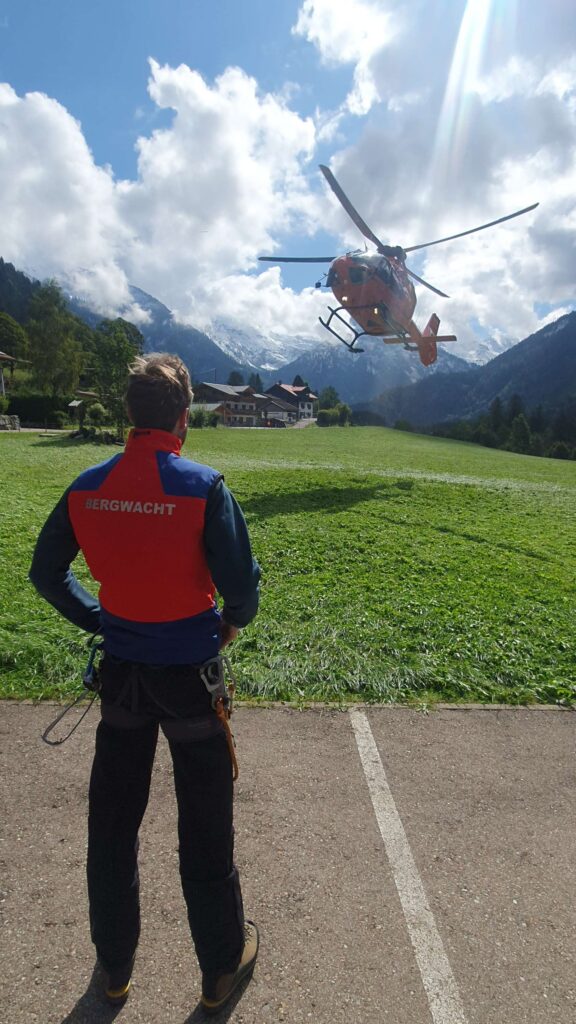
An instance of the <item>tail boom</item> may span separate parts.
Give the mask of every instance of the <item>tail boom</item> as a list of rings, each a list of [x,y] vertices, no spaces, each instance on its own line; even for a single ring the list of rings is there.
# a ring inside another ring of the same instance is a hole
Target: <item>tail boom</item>
[[[420,360],[424,366],[428,366],[434,363],[437,358],[437,342],[445,342],[457,340],[455,335],[438,335],[438,331],[440,324],[440,319],[434,312],[430,317],[428,322],[417,343]]]

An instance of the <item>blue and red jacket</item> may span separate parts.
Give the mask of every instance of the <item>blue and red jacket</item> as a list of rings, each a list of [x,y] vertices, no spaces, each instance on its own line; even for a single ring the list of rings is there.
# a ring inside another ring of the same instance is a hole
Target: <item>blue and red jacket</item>
[[[68,489],[40,531],[29,576],[36,589],[69,620],[91,632],[102,630],[106,652],[123,659],[152,664],[199,664],[218,653],[220,616],[214,599],[217,590],[224,600],[223,618],[233,626],[246,626],[257,612],[259,568],[253,558],[245,521],[238,505],[216,470],[180,457],[181,440],[166,431],[132,429],[124,452],[82,473]],[[99,602],[81,587],[69,566],[81,548],[93,578],[100,584]]]

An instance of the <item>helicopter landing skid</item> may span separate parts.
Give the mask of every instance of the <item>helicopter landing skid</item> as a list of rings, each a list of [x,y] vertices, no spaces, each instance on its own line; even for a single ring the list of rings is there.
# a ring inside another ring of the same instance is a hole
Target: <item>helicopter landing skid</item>
[[[336,309],[329,306],[330,314],[326,321],[319,317],[320,323],[342,343],[352,353],[360,354],[364,352],[364,349],[355,347],[359,338],[368,333],[364,331],[358,331],[346,320],[339,314],[345,307],[340,306]],[[334,317],[342,323],[354,336],[353,340],[349,342],[331,326],[331,322]]]

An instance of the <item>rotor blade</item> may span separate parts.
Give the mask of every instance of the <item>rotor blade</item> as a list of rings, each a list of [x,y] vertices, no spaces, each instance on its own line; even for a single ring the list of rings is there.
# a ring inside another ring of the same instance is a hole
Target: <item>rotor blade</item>
[[[407,253],[455,239],[486,229],[529,212],[537,207],[539,202],[493,221],[457,234],[429,242],[409,247],[405,247],[405,252]]]
[[[380,252],[384,247],[383,244],[363,220],[355,209],[328,167],[324,165],[319,165],[320,169],[332,190],[346,211],[358,228],[366,238],[373,242]]]
[[[407,273],[411,277],[432,291],[440,296],[448,298],[450,297],[447,294],[441,291],[424,280],[417,275],[406,267],[405,268]]]
[[[332,263],[336,257],[305,257],[301,258],[295,257],[276,257],[262,256],[257,259],[262,262],[285,263]]]

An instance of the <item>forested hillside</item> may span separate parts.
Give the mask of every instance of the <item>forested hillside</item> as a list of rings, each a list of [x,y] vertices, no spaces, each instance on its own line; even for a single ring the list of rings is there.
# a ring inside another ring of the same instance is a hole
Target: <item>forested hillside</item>
[[[506,402],[513,394],[519,395],[527,409],[537,407],[554,408],[576,394],[576,313],[570,313],[524,340],[483,366],[471,368],[462,373],[429,376],[411,386],[386,390],[366,407],[390,423],[398,419],[407,419],[416,426],[421,427],[448,420],[471,419],[486,412],[496,397]]]

